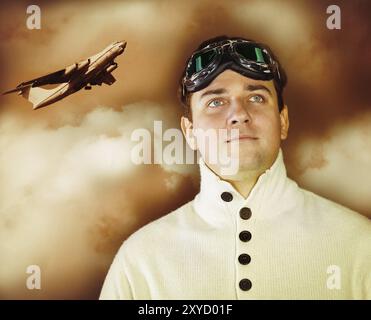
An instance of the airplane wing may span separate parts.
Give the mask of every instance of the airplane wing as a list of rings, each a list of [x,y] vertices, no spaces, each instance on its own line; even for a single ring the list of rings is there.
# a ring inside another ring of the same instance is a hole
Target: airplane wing
[[[58,84],[68,82],[71,78],[72,74],[73,74],[77,71],[85,71],[86,67],[88,67],[90,63],[90,59],[89,59],[76,63],[63,69],[57,71],[38,78],[33,79],[25,82],[23,82],[13,89],[5,92],[2,94],[6,94],[19,91],[22,92],[29,87],[37,87],[49,84]]]
[[[35,87],[44,85],[49,84],[56,84],[66,82],[64,79],[66,78],[65,76],[65,72],[66,68],[61,70],[57,71],[41,77],[33,79],[29,81],[25,82],[23,82],[13,89],[5,92],[2,94],[6,94],[14,92],[21,91],[28,87]]]
[[[111,73],[105,71],[99,74],[93,79],[90,82],[91,85],[100,85],[103,83],[107,84],[108,85],[112,85],[116,80]]]

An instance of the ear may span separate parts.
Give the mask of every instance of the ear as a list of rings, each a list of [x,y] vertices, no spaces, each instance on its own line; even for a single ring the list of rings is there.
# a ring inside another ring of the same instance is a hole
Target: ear
[[[285,140],[286,139],[288,135],[289,123],[288,109],[287,105],[284,105],[284,106],[280,113],[281,134],[281,140]]]
[[[197,146],[196,139],[193,132],[193,123],[186,117],[182,116],[181,119],[181,128],[187,142],[191,149],[195,151],[197,150]]]

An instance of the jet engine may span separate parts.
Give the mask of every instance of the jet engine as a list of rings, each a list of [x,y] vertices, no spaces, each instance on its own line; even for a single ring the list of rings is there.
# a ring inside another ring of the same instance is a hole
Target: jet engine
[[[65,74],[66,76],[70,76],[77,68],[77,63],[74,64],[65,68]]]
[[[85,60],[81,62],[80,61],[77,65],[77,70],[80,70],[84,68],[90,64],[90,59],[86,59],[88,60]]]
[[[117,63],[113,63],[115,64],[111,64],[106,70],[109,74],[110,73],[118,67]]]
[[[68,76],[72,75],[75,71],[78,71],[84,68],[90,64],[90,59],[89,59],[76,63],[67,67],[66,67],[65,71],[65,75]]]

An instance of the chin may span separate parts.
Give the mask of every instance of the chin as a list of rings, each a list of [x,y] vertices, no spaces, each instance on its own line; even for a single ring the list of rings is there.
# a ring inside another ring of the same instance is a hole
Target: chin
[[[263,164],[263,158],[261,154],[259,152],[250,150],[240,150],[240,152],[238,156],[239,160],[239,164],[240,170],[256,170],[261,168]]]

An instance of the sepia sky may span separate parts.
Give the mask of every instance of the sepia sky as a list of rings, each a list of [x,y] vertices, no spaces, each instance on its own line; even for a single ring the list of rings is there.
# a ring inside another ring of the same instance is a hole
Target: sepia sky
[[[326,26],[326,9],[333,1],[261,1],[255,0],[137,1],[41,1],[41,30],[28,30],[26,25],[28,1],[2,1],[0,7],[0,61],[1,65],[0,92],[9,90],[21,82],[55,71],[98,52],[113,41],[127,40],[126,52],[115,59],[119,66],[113,73],[118,82],[110,86],[94,87],[89,91],[82,90],[50,106],[34,111],[28,101],[15,94],[0,97],[0,299],[96,299],[108,268],[119,246],[125,238],[140,227],[191,200],[197,192],[199,180],[197,165],[134,165],[130,159],[131,132],[137,128],[153,129],[153,120],[162,120],[165,128],[179,128],[181,108],[177,99],[177,86],[186,58],[205,39],[223,34],[251,38],[269,44],[281,61],[288,75],[285,101],[289,109],[290,124],[289,137],[282,146],[289,176],[301,186],[359,212],[371,218],[371,50],[369,13],[371,5],[368,1],[336,1],[341,9],[341,30],[329,30]],[[41,290],[28,290],[25,285],[28,265],[39,265],[42,273]]]

